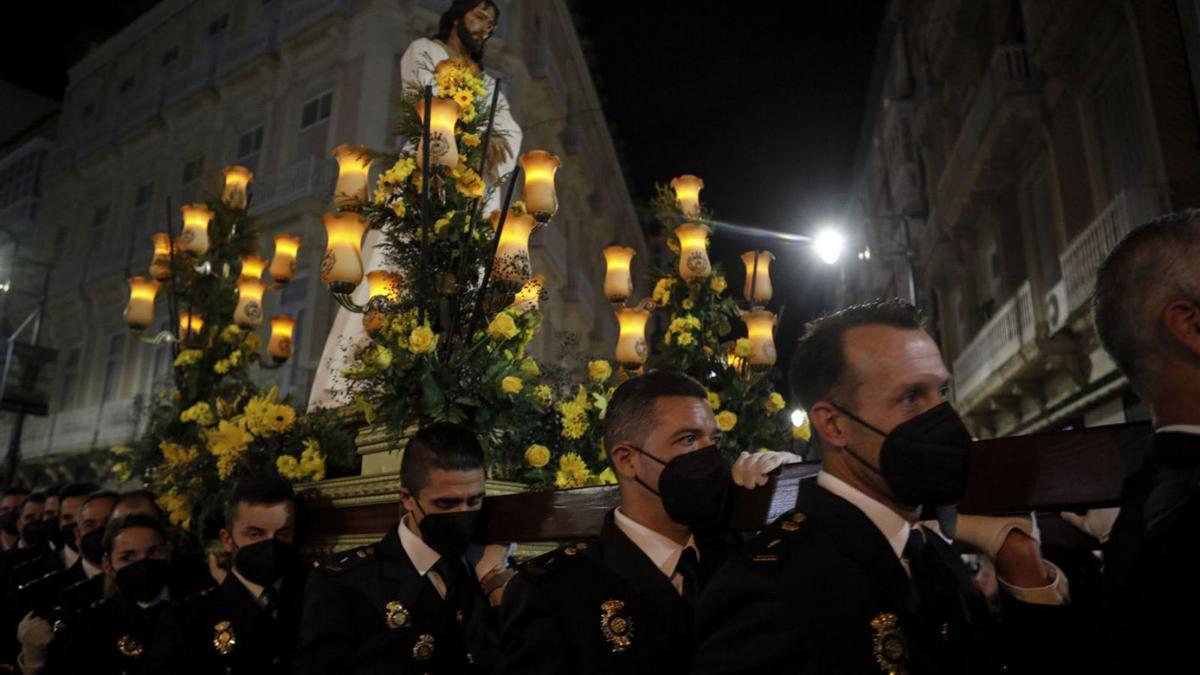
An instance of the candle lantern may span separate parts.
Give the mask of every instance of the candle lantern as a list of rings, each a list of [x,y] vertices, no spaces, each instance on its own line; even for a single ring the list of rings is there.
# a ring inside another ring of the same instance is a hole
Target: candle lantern
[[[153,279],[138,276],[129,279],[130,291],[130,298],[124,313],[124,318],[128,326],[135,331],[142,331],[152,324],[154,319],[154,303],[161,283]]]
[[[331,152],[338,164],[338,176],[334,196],[334,204],[337,209],[353,208],[361,205],[367,201],[368,175],[372,160],[357,149],[352,146],[343,144],[338,146]]]
[[[269,271],[273,280],[280,284],[288,283],[294,277],[296,269],[296,258],[302,241],[302,237],[285,234],[277,234],[275,238],[275,253],[270,265]]]
[[[705,226],[696,224],[684,224],[677,227],[675,231],[680,243],[680,256],[679,271],[684,280],[691,281],[707,277],[711,272],[711,264],[707,255],[708,235],[708,230]]]
[[[692,218],[697,217],[700,213],[699,193],[704,186],[703,180],[693,175],[682,175],[672,180],[670,186],[675,192],[677,203],[685,216]]]
[[[632,247],[610,246],[603,250],[607,266],[604,287],[605,296],[613,303],[624,303],[632,293],[633,285],[631,274],[631,262],[636,253]]]
[[[379,298],[383,301],[394,304],[400,302],[400,287],[401,281],[399,275],[381,270],[376,270],[366,274],[369,286],[369,301]]]
[[[544,150],[536,150],[521,155],[519,159],[524,175],[524,201],[528,212],[540,223],[544,224],[549,221],[557,210],[557,203],[554,180],[556,172],[563,165],[558,157]]]
[[[429,154],[431,167],[442,166],[450,168],[457,166],[459,159],[454,132],[461,108],[453,99],[433,98],[431,102],[430,136]],[[423,166],[424,158],[424,141],[423,136],[418,146],[416,160],[418,166]],[[416,102],[419,117],[424,124],[424,110],[425,102],[423,98]]]
[[[745,265],[746,275],[743,295],[749,304],[754,307],[763,307],[771,300],[773,293],[769,271],[770,263],[775,259],[772,253],[768,251],[748,251],[741,256]]]
[[[528,247],[529,239],[535,224],[534,219],[531,215],[510,212],[507,217],[497,246],[493,270],[493,279],[522,285],[532,274],[530,257]]]
[[[199,335],[203,332],[204,320],[201,315],[187,312],[180,312],[179,316],[180,328],[180,336],[185,339]]]
[[[646,326],[652,313],[647,309],[622,307],[616,310],[616,314],[620,329],[616,353],[616,359],[618,363],[631,368],[641,367],[645,362],[649,354],[648,344],[646,338]]]
[[[246,278],[261,279],[262,274],[267,264],[265,260],[255,255],[243,256],[240,259],[242,266],[240,277]]]
[[[327,249],[321,267],[321,278],[334,294],[351,294],[361,281],[363,274],[361,255],[361,242],[368,226],[367,222],[360,214],[352,212],[328,213],[323,216],[323,223],[327,232]]]
[[[528,280],[516,295],[511,307],[515,310],[522,312],[534,311],[539,309],[541,294],[543,290],[545,282],[544,276],[540,275],[535,275]]]
[[[776,351],[774,343],[774,331],[776,323],[776,314],[765,309],[741,313],[741,319],[746,325],[751,346],[749,361],[752,366],[773,366],[776,361]]]
[[[166,233],[158,233],[153,235],[154,252],[149,272],[152,278],[160,282],[165,281],[171,278],[171,249],[169,237]]]
[[[184,224],[184,229],[178,240],[179,249],[199,257],[204,255],[209,247],[208,227],[214,215],[208,207],[202,204],[194,204],[181,207]]]
[[[262,323],[263,315],[262,298],[267,287],[260,279],[244,276],[237,282],[238,300],[233,317],[236,324],[243,328],[256,328]]]
[[[286,315],[278,315],[271,318],[271,333],[268,344],[268,355],[278,364],[286,361],[292,356],[293,334],[296,320]]]
[[[222,199],[225,204],[234,210],[244,210],[248,203],[248,185],[253,179],[253,174],[248,168],[241,166],[231,166],[224,169],[225,182]]]

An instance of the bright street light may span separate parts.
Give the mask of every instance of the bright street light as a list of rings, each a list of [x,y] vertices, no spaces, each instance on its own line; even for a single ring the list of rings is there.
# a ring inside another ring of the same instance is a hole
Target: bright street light
[[[831,265],[836,263],[841,256],[845,243],[844,237],[836,230],[831,227],[824,227],[818,232],[813,241],[814,249],[819,258],[824,262]]]
[[[807,415],[804,410],[797,408],[792,411],[791,416],[791,422],[794,427],[802,427],[807,420]]]

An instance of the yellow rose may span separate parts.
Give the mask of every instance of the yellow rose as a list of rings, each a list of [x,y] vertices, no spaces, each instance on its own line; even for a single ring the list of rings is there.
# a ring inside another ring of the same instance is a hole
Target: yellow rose
[[[611,365],[605,360],[597,360],[589,363],[588,366],[589,377],[593,383],[601,383],[606,381],[611,377],[612,373]]]
[[[512,316],[506,312],[502,312],[494,318],[487,328],[487,335],[497,342],[511,339],[517,335],[519,330]]]
[[[432,352],[436,349],[438,337],[427,324],[414,329],[409,336],[409,350],[415,354],[422,354]]]
[[[547,465],[550,459],[550,452],[548,448],[539,444],[535,444],[528,447],[524,454],[524,458],[529,465],[535,468],[541,468]]]
[[[749,358],[752,353],[752,342],[747,338],[739,338],[736,342],[735,351],[735,355],[741,358]]]
[[[523,382],[520,378],[513,376],[506,376],[501,382],[501,390],[504,394],[513,395],[519,393],[523,388]]]
[[[714,276],[710,282],[710,287],[715,293],[720,294],[724,292],[727,288],[727,282],[724,276]]]
[[[775,414],[782,410],[786,405],[786,404],[782,396],[777,392],[772,392],[764,404],[765,410],[770,414]]]
[[[730,411],[724,411],[716,414],[716,422],[719,429],[723,432],[728,432],[735,428],[738,422],[738,418],[736,414]]]
[[[391,350],[381,345],[376,347],[374,360],[376,368],[383,369],[389,368],[393,361],[393,355]]]
[[[529,378],[535,378],[541,375],[540,367],[537,362],[532,358],[527,358],[522,361],[520,368],[522,374]]]
[[[707,400],[711,407],[714,411],[719,410],[722,404],[720,396],[715,392],[708,392],[707,396]]]

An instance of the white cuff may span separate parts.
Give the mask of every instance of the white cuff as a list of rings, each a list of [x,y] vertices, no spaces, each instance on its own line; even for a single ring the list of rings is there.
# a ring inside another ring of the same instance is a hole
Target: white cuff
[[[1069,603],[1069,582],[1065,574],[1053,563],[1043,560],[1047,575],[1050,579],[1050,583],[1044,586],[1033,588],[1022,588],[1010,584],[997,574],[997,578],[1002,589],[1011,597],[1021,602],[1037,605],[1060,606]]]

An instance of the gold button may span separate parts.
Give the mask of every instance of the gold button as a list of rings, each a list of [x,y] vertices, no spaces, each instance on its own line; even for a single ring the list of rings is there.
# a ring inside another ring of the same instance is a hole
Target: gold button
[[[575,547],[567,547],[564,551],[565,555],[572,556],[576,555],[578,551]]]
[[[803,523],[807,518],[804,513],[797,512],[792,515],[791,520],[796,523]]]
[[[800,529],[797,523],[791,521],[787,521],[781,524],[781,528],[786,532],[794,532]]]

